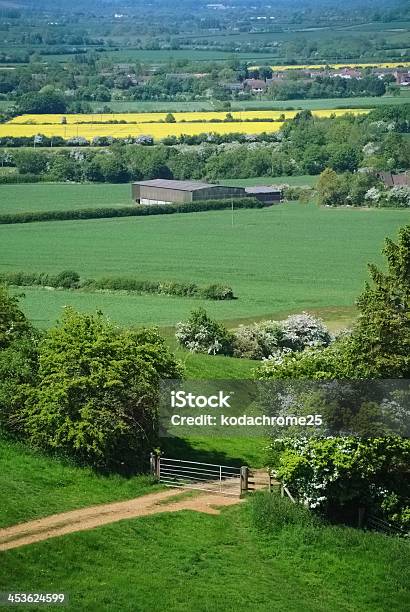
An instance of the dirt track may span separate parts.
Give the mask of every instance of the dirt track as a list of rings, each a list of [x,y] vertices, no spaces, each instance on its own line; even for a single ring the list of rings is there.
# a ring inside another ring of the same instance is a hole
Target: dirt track
[[[16,548],[55,537],[75,532],[87,530],[107,524],[126,519],[165,512],[176,512],[182,510],[190,510],[212,514],[219,514],[219,507],[232,505],[240,502],[239,497],[200,492],[193,497],[186,497],[186,491],[171,489],[120,502],[94,506],[50,516],[5,528],[0,530],[0,551]]]

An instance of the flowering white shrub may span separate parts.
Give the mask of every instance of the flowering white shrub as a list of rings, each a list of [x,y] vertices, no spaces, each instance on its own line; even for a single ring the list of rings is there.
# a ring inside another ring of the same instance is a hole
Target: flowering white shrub
[[[365,199],[369,205],[377,205],[381,199],[382,195],[382,194],[381,190],[380,190],[375,187],[371,187],[366,193],[365,195]]]
[[[283,321],[266,321],[246,326],[241,326],[234,331],[234,355],[252,359],[269,359],[278,364],[282,362],[285,356],[292,352],[298,352],[308,348],[314,348],[328,346],[332,340],[331,335],[322,321],[315,317],[306,313],[292,315]]]
[[[234,331],[235,338],[234,343],[234,355],[245,358],[262,360],[280,351],[281,347],[283,334],[280,323],[273,321],[265,321],[261,323],[255,323],[248,326],[242,325]]]
[[[192,312],[188,321],[177,323],[175,336],[179,343],[190,351],[212,354],[223,354],[227,355],[232,354],[232,345],[233,337],[224,326],[211,319],[202,308]]]
[[[288,348],[294,351],[301,351],[307,347],[312,348],[329,345],[332,339],[331,335],[322,320],[309,314],[305,313],[290,316],[285,320],[280,322],[283,333],[283,348]]]
[[[388,206],[405,208],[410,207],[410,187],[406,185],[392,187],[387,194],[387,198],[386,198]]]

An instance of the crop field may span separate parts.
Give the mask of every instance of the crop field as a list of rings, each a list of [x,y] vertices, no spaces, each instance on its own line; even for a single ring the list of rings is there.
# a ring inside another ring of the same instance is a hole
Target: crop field
[[[156,141],[170,136],[193,135],[198,135],[202,133],[209,133],[226,134],[231,133],[256,134],[279,131],[284,123],[281,122],[233,122],[207,123],[203,122],[189,123],[150,123],[128,124],[73,124],[69,125],[53,124],[33,124],[29,125],[19,124],[0,124],[0,137],[34,137],[39,133],[50,138],[58,136],[68,139],[80,136],[90,140],[96,137],[110,136],[117,138],[137,137],[142,135],[150,136]]]
[[[67,124],[81,124],[104,123],[115,121],[129,123],[156,123],[165,121],[168,113],[148,112],[141,113],[108,113],[64,114]],[[298,111],[258,110],[252,110],[236,111],[230,112],[234,120],[241,121],[263,120],[280,121],[294,118]],[[201,122],[222,121],[226,119],[227,112],[209,111],[202,112],[177,112],[173,114],[176,122]],[[62,116],[57,114],[24,114],[11,119],[8,124],[42,125],[62,123]],[[350,114],[358,115],[368,113],[368,109],[356,109],[346,108],[335,110],[314,110],[313,115],[320,118]]]
[[[67,269],[77,270],[83,277],[126,276],[149,280],[193,281],[202,284],[221,282],[232,286],[238,300],[217,302],[164,296],[103,293],[87,293],[29,288],[25,289],[24,308],[37,324],[46,326],[60,316],[62,307],[70,304],[83,311],[101,310],[117,322],[138,325],[155,323],[164,326],[171,326],[188,315],[191,310],[201,305],[217,318],[228,321],[266,317],[278,312],[327,309],[351,307],[366,278],[366,264],[370,261],[381,261],[380,252],[385,235],[394,236],[399,226],[409,222],[409,211],[383,210],[320,209],[315,206],[292,203],[261,210],[245,210],[231,211],[209,212],[179,215],[79,221],[48,222],[0,227],[0,271],[22,270],[55,273]]]
[[[282,120],[294,117],[297,111],[282,112],[275,110],[247,110],[232,112],[234,121],[225,121],[227,112],[187,112],[175,113],[175,123],[165,123],[166,113],[126,113],[65,115],[67,123],[62,123],[62,115],[22,115],[0,126],[0,137],[33,137],[40,133],[47,137],[60,136],[66,139],[80,136],[89,139],[100,136],[122,137],[148,135],[159,141],[167,136],[195,135],[208,132],[220,134],[225,134],[234,132],[246,134],[256,134],[279,131],[283,124]],[[315,110],[314,114],[319,117],[340,116],[346,114],[364,114],[370,112],[365,109],[346,109],[335,110]]]

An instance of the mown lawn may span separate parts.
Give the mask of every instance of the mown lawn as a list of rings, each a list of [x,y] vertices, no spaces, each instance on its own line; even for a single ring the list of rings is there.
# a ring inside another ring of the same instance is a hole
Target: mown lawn
[[[68,610],[94,611],[207,612],[291,611],[324,612],[335,610],[343,612],[382,612],[407,610],[410,604],[408,587],[409,549],[408,543],[377,534],[365,533],[342,527],[320,527],[288,526],[268,536],[255,530],[250,521],[246,503],[223,511],[218,517],[186,511],[124,521],[89,531],[57,538],[2,553],[1,591],[66,592],[69,599]]]

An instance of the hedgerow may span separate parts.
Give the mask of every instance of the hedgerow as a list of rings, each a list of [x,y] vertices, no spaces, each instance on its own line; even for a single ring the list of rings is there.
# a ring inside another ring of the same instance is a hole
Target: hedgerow
[[[108,207],[102,208],[94,208],[70,210],[39,211],[16,213],[0,214],[0,224],[7,224],[26,223],[48,221],[54,221],[75,220],[139,216],[197,212],[230,209],[232,206],[237,209],[251,209],[262,208],[270,205],[253,198],[242,198],[198,201],[183,203],[126,206],[113,208]]]
[[[81,279],[77,271],[65,270],[56,275],[52,275],[42,272],[35,273],[17,271],[17,272],[0,273],[0,282],[16,286],[33,286],[52,287],[58,289],[68,289],[98,291],[123,291],[141,293],[160,294],[184,297],[195,297],[213,300],[231,300],[235,298],[232,288],[226,285],[214,284],[202,287],[192,282],[158,281],[141,280],[125,277],[109,277],[97,279]]]

